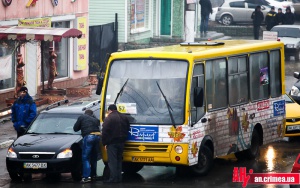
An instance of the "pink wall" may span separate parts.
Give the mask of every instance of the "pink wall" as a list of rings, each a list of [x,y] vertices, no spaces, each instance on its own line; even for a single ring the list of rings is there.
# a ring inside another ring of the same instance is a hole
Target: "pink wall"
[[[37,1],[35,6],[32,6],[28,8],[27,9],[26,5],[29,0],[12,0],[12,2],[10,6],[5,7],[2,3],[2,0],[0,3],[0,19],[1,21],[18,19],[46,17],[63,15],[76,14],[80,13],[87,14],[88,12],[88,1],[86,0],[76,0],[75,2],[71,2],[71,0],[58,0],[58,6],[53,6],[51,0],[39,0]]]

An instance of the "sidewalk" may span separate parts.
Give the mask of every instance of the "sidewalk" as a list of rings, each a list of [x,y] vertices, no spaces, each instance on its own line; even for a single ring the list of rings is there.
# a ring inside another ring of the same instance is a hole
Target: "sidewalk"
[[[12,122],[10,120],[10,116],[2,119],[0,119],[0,149],[9,147],[13,141],[17,138],[16,131],[14,130]],[[82,97],[84,98],[76,97],[70,97],[66,98],[68,99],[70,103],[77,101],[91,101],[100,100],[100,96],[95,94],[96,90],[92,90],[92,95],[89,97]],[[38,112],[39,112],[50,104],[46,104],[48,105],[44,105],[37,107]]]

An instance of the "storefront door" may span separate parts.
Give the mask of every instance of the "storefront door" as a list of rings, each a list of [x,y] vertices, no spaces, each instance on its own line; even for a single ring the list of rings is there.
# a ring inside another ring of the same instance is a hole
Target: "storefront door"
[[[160,35],[171,35],[171,0],[161,0],[160,20]]]

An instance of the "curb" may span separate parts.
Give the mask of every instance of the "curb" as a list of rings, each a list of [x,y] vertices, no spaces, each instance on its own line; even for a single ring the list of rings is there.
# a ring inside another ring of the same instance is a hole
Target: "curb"
[[[10,140],[0,143],[0,149],[6,148],[10,146],[14,141],[15,140]]]

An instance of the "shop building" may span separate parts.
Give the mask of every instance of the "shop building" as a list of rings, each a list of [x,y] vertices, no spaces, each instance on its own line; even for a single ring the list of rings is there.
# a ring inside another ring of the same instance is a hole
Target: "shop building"
[[[31,96],[38,96],[44,91],[48,89],[49,62],[50,54],[49,50],[51,46],[56,54],[56,71],[58,73],[53,82],[53,89],[62,89],[73,88],[82,86],[88,79],[88,1],[72,0],[25,0],[21,1],[17,0],[3,0],[0,3],[0,61],[1,68],[0,73],[0,103],[2,103],[8,98],[14,98],[16,87],[18,83],[17,78],[18,60],[18,54],[21,54],[24,66],[22,67],[25,85],[28,89]],[[77,31],[81,31],[80,37]],[[46,29],[51,27],[50,32]]]

